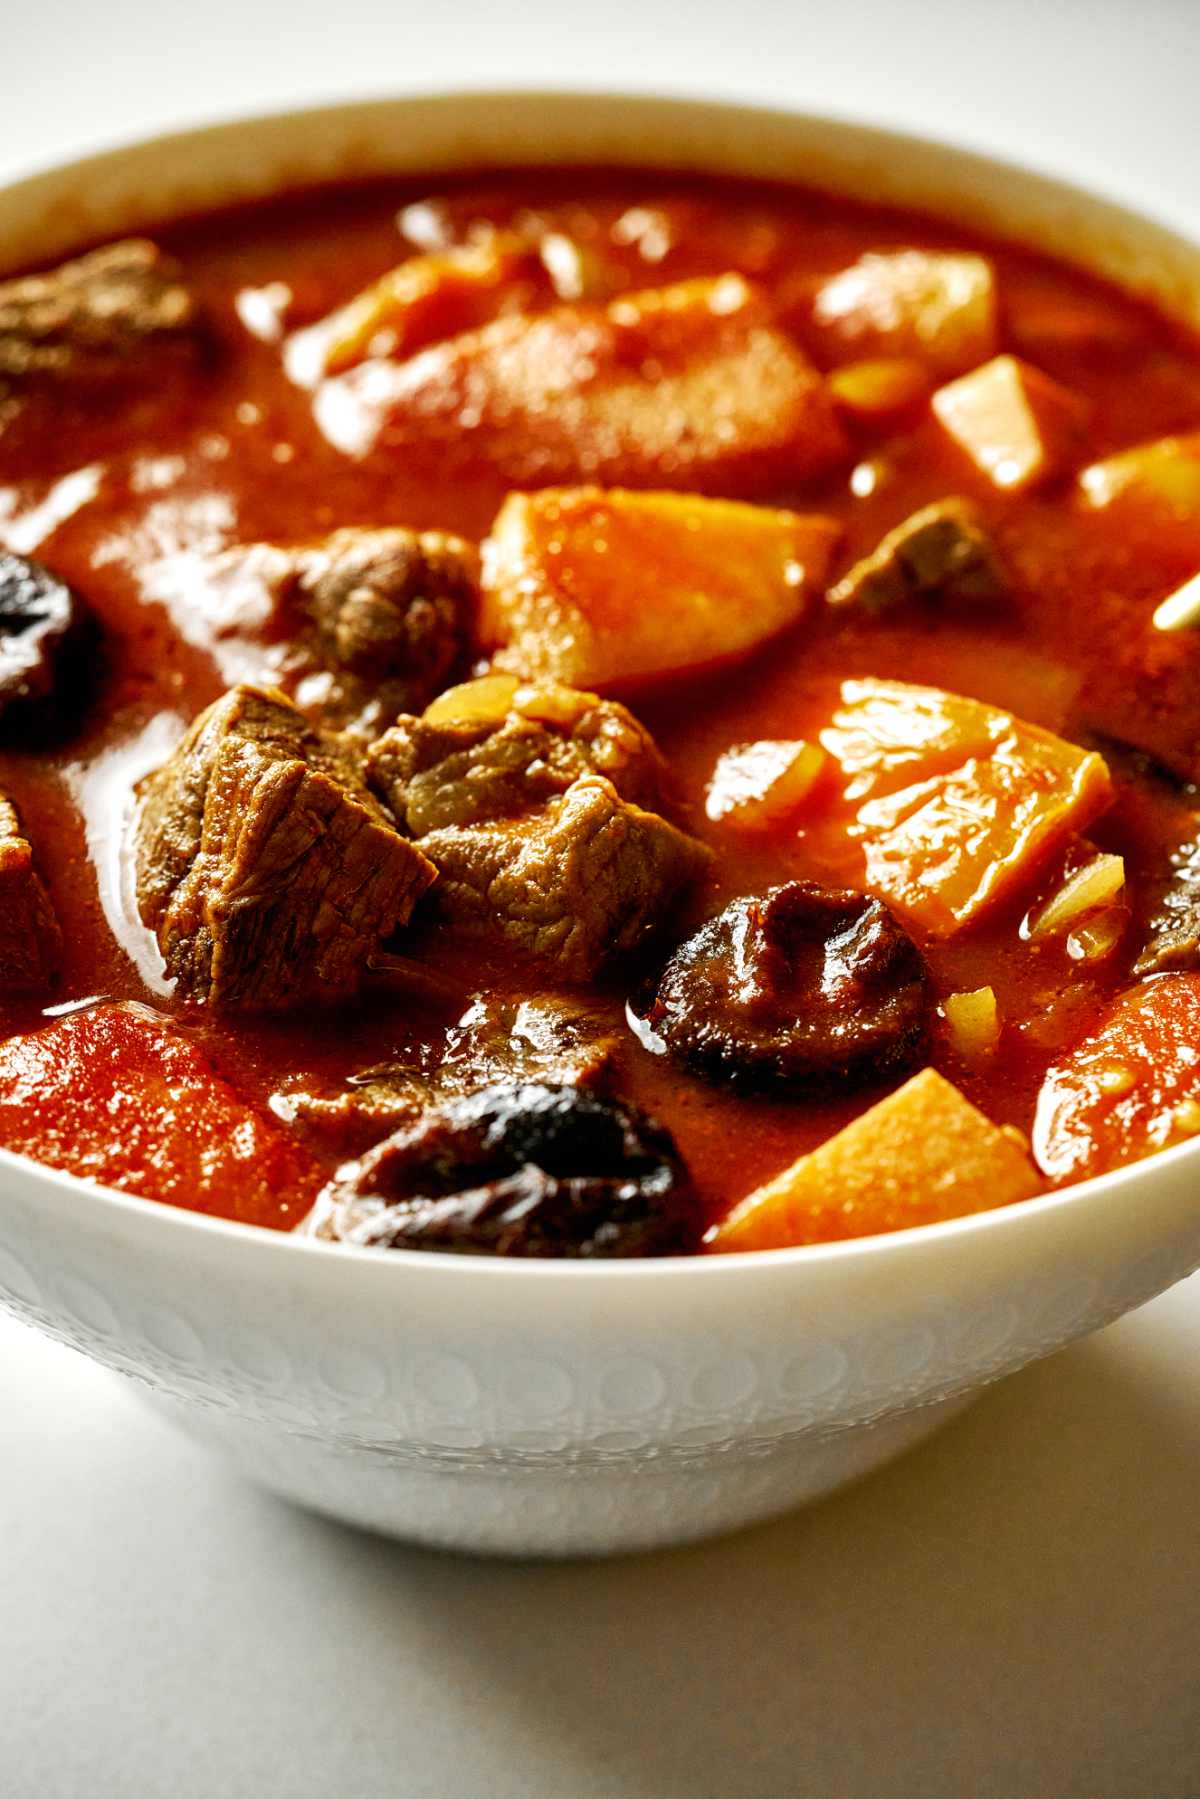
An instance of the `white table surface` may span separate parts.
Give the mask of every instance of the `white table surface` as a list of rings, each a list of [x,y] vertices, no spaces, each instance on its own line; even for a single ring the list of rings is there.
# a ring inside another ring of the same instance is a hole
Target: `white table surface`
[[[1194,1280],[1111,1330],[993,1391],[939,1440],[856,1490],[788,1520],[713,1546],[606,1565],[526,1566],[434,1556],[351,1534],[261,1497],[142,1410],[133,1388],[0,1318],[0,1797],[8,1799],[409,1799],[784,1799],[1196,1799],[1200,1792],[1200,1282]],[[731,94],[865,116],[962,138],[1093,182],[1200,228],[1200,0],[737,0],[615,0],[587,9],[570,0],[456,0],[439,8],[357,0],[317,7],[299,0],[119,0],[5,0],[0,177],[115,138],[212,116],[390,88],[567,83]]]

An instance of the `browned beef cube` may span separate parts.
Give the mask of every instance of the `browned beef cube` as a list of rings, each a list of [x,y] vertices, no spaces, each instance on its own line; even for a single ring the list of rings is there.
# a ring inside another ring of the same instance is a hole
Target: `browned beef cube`
[[[569,980],[587,980],[610,956],[632,950],[655,931],[673,899],[708,866],[708,850],[659,816],[623,799],[609,779],[587,774],[533,812],[464,827],[451,825],[431,830],[421,838],[421,847],[438,869],[437,906],[442,915],[476,934],[501,934]]]
[[[57,974],[62,954],[62,936],[48,893],[36,869],[31,845],[23,835],[15,808],[0,793],[0,998],[42,992],[51,986]]]
[[[283,695],[242,686],[232,690],[197,719],[168,763],[143,784],[137,848],[137,891],[143,921],[156,932],[166,966],[183,996],[228,1008],[271,1009],[353,993],[374,950],[403,922],[435,874],[430,862],[400,834],[363,782],[356,760],[343,740],[317,732]]]
[[[991,605],[1003,599],[1009,589],[1007,579],[976,508],[966,499],[951,498],[929,506],[910,516],[883,538],[873,553],[855,564],[826,596],[833,606],[853,605],[877,613],[913,599],[934,599],[962,605]]]
[[[140,352],[152,345],[195,346],[200,323],[198,304],[181,281],[175,264],[148,240],[129,239],[103,247],[44,273],[0,282],[0,387],[35,377],[67,377],[103,384],[126,369]]]
[[[368,752],[368,779],[410,834],[418,839],[430,830],[516,816],[565,791],[581,774],[604,774],[623,798],[648,807],[660,803],[663,764],[650,735],[624,706],[589,693],[557,685],[521,685],[515,677],[488,676],[443,695],[425,718],[403,717]]]
[[[706,866],[709,852],[649,808],[659,803],[664,765],[650,735],[622,705],[558,685],[522,686],[514,676],[494,675],[452,690],[436,701],[424,718],[404,717],[367,752],[368,780],[440,871],[435,901],[443,916],[476,933],[503,935],[571,980],[586,979],[612,954],[631,948],[648,935],[673,897]]]
[[[323,724],[373,737],[401,713],[421,708],[465,668],[474,636],[478,601],[478,553],[472,544],[450,535],[398,527],[350,528],[311,544],[249,543],[220,552],[206,567],[204,598],[210,614],[219,620],[218,654],[226,654],[227,679],[257,679],[277,684]]]

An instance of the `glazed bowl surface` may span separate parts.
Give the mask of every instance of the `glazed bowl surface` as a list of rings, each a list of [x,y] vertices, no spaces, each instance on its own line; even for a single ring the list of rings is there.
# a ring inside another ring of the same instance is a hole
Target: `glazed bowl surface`
[[[214,1220],[105,1191],[0,1151],[0,1303],[39,1328],[136,1380],[183,1426],[221,1447],[246,1474],[281,1494],[355,1524],[438,1545],[517,1554],[605,1553],[685,1541],[764,1518],[854,1479],[925,1436],[984,1385],[1114,1319],[1200,1266],[1200,1144],[1008,1209],[885,1237],[768,1254],[601,1264],[516,1262],[340,1248]],[[162,138],[70,164],[0,190],[0,246],[13,269],[168,217],[326,181],[506,166],[605,163],[785,178],[917,208],[1045,248],[1154,299],[1173,316],[1200,325],[1200,246],[1078,189],[949,147],[846,123],[714,103],[595,95],[472,93],[321,108]]]

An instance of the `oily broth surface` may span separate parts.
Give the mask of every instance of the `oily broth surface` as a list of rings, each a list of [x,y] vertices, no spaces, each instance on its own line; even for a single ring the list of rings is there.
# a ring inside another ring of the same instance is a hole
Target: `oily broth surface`
[[[404,953],[425,959],[446,988],[439,1001],[382,985],[329,1014],[249,1021],[211,1018],[164,995],[147,935],[120,911],[120,847],[133,781],[164,754],[185,723],[236,679],[237,622],[213,618],[202,580],[163,582],[168,560],[254,540],[298,541],[347,524],[404,524],[484,535],[505,490],[495,475],[436,481],[385,458],[355,464],[328,447],[311,420],[309,399],[282,376],[279,348],[245,329],[246,295],[287,283],[291,326],[322,315],[400,259],[397,208],[425,191],[412,183],[325,192],[172,226],[158,233],[216,323],[219,354],[106,412],[32,402],[0,428],[0,544],[41,558],[86,595],[105,627],[93,701],[78,734],[53,754],[0,749],[0,785],[18,804],[53,892],[68,947],[59,1003],[98,994],[144,1000],[180,1017],[228,1079],[259,1102],[290,1086],[331,1091],[364,1067],[433,1050],[478,990],[523,993],[547,986],[544,976],[422,928],[405,940]],[[749,846],[704,817],[704,787],[721,750],[749,738],[814,736],[839,681],[855,674],[930,683],[988,700],[1072,736],[1081,661],[1104,656],[1104,636],[1143,620],[1181,572],[1151,546],[1122,544],[1102,517],[1077,515],[1064,489],[1029,500],[998,498],[972,481],[930,423],[863,434],[859,452],[876,481],[837,477],[755,497],[836,515],[847,528],[846,558],[863,553],[910,511],[954,491],[975,494],[1022,579],[1016,613],[971,626],[931,615],[860,624],[814,616],[746,665],[632,701],[670,760],[680,819],[718,851],[714,875],[677,923],[680,932],[728,900],[793,876],[854,878],[853,858],[831,867],[803,835]],[[504,223],[532,211],[615,255],[631,288],[738,267],[784,296],[873,248],[962,246],[967,236],[930,222],[773,186],[571,173],[487,177],[446,190],[452,215]],[[1125,331],[1098,352],[1063,343],[1039,365],[1090,398],[1094,412],[1080,459],[1200,423],[1200,353],[1135,304],[1019,248],[987,244],[1003,293],[1064,310],[1101,303]],[[939,1051],[934,1058],[993,1118],[1029,1128],[1037,1085],[1056,1048],[1047,1012],[1075,1039],[1129,970],[1126,951],[1085,981],[1058,945],[1034,952],[1017,932],[1022,906],[928,953],[942,992],[993,984],[1017,1027],[986,1072],[965,1070]],[[621,1038],[619,1086],[671,1126],[715,1213],[847,1121],[877,1094],[800,1105],[736,1099],[651,1057],[624,1028],[625,999],[642,970],[616,970],[601,1000]],[[1118,803],[1092,836],[1128,856],[1135,912],[1151,908],[1172,849],[1193,827],[1192,796],[1117,754]],[[612,246],[612,226],[634,207],[662,207],[676,234]],[[0,1033],[31,1028],[39,1013],[27,1006],[0,1012]]]

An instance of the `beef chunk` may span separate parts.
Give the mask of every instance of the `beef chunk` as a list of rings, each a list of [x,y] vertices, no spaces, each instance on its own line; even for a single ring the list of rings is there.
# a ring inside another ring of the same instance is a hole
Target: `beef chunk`
[[[485,1086],[541,1082],[595,1088],[606,1084],[617,1043],[610,1021],[593,1005],[574,995],[543,993],[519,999],[486,993],[476,998],[440,1041],[408,1059],[397,1059],[359,1072],[344,1089],[324,1093],[307,1088],[283,1091],[275,1097],[278,1110],[352,1154],[405,1124],[413,1125],[429,1107],[464,1097]]]
[[[14,807],[0,793],[0,1000],[16,995],[41,993],[52,985],[59,969],[63,948],[62,937],[50,898],[35,866],[32,848],[23,833]]]
[[[84,652],[94,638],[94,627],[87,607],[74,591],[45,567],[13,553],[0,551],[0,737],[27,742],[59,733],[74,718],[84,687]]]
[[[422,1249],[528,1257],[601,1258],[686,1252],[698,1246],[701,1218],[688,1178],[669,1133],[657,1122],[627,1106],[566,1086],[524,1084],[487,1088],[431,1112],[415,1128],[399,1131],[358,1163],[344,1167],[322,1197],[307,1227],[316,1235],[361,1246]]]
[[[146,347],[164,345],[193,347],[199,338],[199,309],[173,262],[145,239],[129,239],[103,247],[47,272],[0,282],[0,389],[35,378],[61,378],[103,386],[127,372]]]
[[[565,687],[521,688],[512,677],[490,677],[439,699],[425,719],[404,718],[368,752],[368,779],[440,872],[434,901],[443,916],[474,932],[502,935],[570,980],[587,980],[609,955],[631,949],[649,935],[673,897],[707,865],[707,850],[646,806],[658,801],[662,763],[649,735],[623,707]]]
[[[200,595],[229,679],[253,679],[277,685],[324,725],[373,737],[401,713],[421,708],[465,668],[474,632],[478,601],[478,555],[473,545],[454,536],[399,527],[340,529],[317,543],[294,545],[253,543],[235,546],[206,561],[200,579]],[[185,576],[184,604],[196,604],[195,578]]]
[[[1200,839],[1183,846],[1173,858],[1174,876],[1148,929],[1146,943],[1134,967],[1134,972],[1141,975],[1200,968]]]
[[[589,774],[534,813],[467,827],[447,826],[423,835],[420,846],[439,872],[435,901],[442,916],[477,934],[502,934],[527,954],[555,968],[565,979],[585,981],[610,957],[633,950],[661,926],[664,913],[678,894],[708,866],[708,850],[659,816],[622,799],[609,780]]]
[[[344,529],[300,556],[295,592],[315,627],[317,653],[332,677],[324,708],[327,718],[373,733],[399,713],[421,707],[447,684],[465,661],[477,609],[478,556],[472,545],[454,536],[395,527],[375,530]]]
[[[1008,591],[1007,579],[976,508],[966,499],[950,498],[918,511],[885,536],[872,554],[856,563],[826,596],[833,606],[855,606],[871,612],[884,612],[913,599],[933,599],[966,606],[993,605],[1002,600]]]
[[[891,1074],[909,1066],[921,1048],[931,1011],[931,985],[921,954],[881,902],[861,894],[795,882],[770,890],[764,898],[740,898],[683,944],[665,967],[647,1018],[670,1052],[699,1071],[752,1090],[799,1092]]]
[[[239,686],[199,716],[168,763],[143,783],[137,847],[137,891],[142,920],[155,931],[168,971],[185,997],[232,1009],[281,1008],[352,993],[377,946],[406,919],[435,872],[428,860],[398,833],[363,781],[346,743],[317,731],[283,695]]]
[[[664,768],[651,736],[624,706],[582,691],[555,685],[522,686],[514,676],[487,676],[443,696],[424,719],[404,717],[373,746],[368,756],[369,779],[412,836],[420,838],[431,830],[517,816],[565,792],[579,776],[593,772],[605,776],[623,798],[647,807],[659,803]]]

